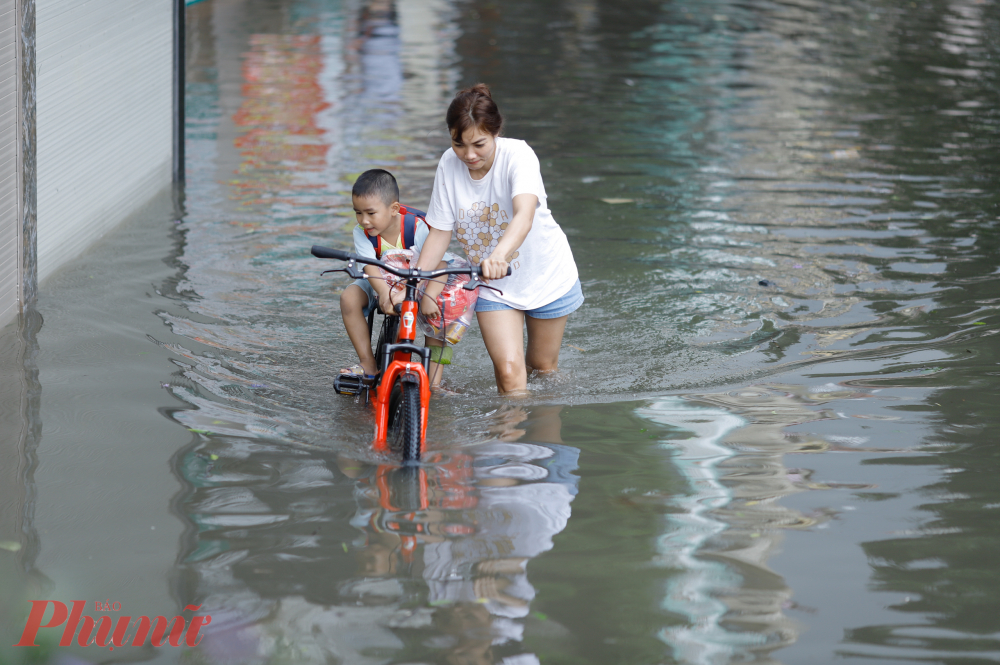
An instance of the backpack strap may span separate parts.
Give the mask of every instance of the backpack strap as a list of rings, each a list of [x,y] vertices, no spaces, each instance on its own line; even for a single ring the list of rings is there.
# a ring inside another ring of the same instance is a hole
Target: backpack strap
[[[400,205],[400,214],[402,217],[402,228],[403,248],[408,249],[414,246],[416,231],[420,221],[426,224],[425,217],[426,213],[410,207]],[[381,236],[378,234],[371,235],[365,230],[366,236],[374,248],[377,260],[381,258]]]
[[[381,238],[378,233],[371,235],[365,230],[364,232],[367,238],[372,245],[375,251],[376,259],[380,259],[381,255]]]
[[[400,210],[403,220],[403,238],[404,248],[409,249],[415,245],[415,236],[418,225],[421,221],[426,224],[425,217],[425,213],[414,208],[400,205]]]

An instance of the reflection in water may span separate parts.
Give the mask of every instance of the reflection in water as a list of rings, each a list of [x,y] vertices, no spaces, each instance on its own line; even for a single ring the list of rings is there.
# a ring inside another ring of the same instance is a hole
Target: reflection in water
[[[42,323],[41,316],[33,307],[0,330],[0,588],[4,589],[0,603],[0,638],[5,640],[0,646],[0,661],[14,660],[14,653],[7,647],[18,640],[25,601],[40,594],[50,583],[35,567],[39,543],[34,524],[36,450],[41,437],[41,422],[39,416],[41,394],[37,365],[38,345],[37,336]]]
[[[181,594],[184,602],[198,603],[214,618],[205,649],[211,658],[260,663],[281,655],[318,661],[334,658],[353,663],[382,662],[404,648],[415,648],[413,630],[428,633],[418,643],[455,663],[494,663],[502,656],[518,656],[520,663],[538,662],[524,650],[521,620],[528,615],[535,591],[527,576],[531,559],[553,548],[552,538],[566,527],[576,487],[577,450],[558,443],[560,407],[540,407],[532,410],[516,409],[496,419],[497,439],[430,456],[420,469],[402,468],[319,453],[290,454],[287,449],[220,435],[194,443],[177,458],[176,471],[189,487],[179,507],[191,525],[183,556]],[[347,505],[356,505],[353,518],[345,520]],[[528,419],[531,428],[518,431],[517,425]]]
[[[658,546],[659,564],[683,571],[669,581],[663,609],[682,615],[689,624],[665,629],[661,637],[673,648],[675,659],[682,662],[705,664],[726,663],[758,641],[757,635],[750,633],[732,633],[721,626],[729,607],[715,596],[721,588],[738,588],[739,581],[728,567],[720,562],[699,558],[702,549],[709,540],[725,531],[729,525],[714,516],[712,512],[726,507],[733,498],[732,491],[720,482],[719,464],[735,454],[719,442],[731,430],[744,426],[745,420],[724,410],[698,406],[680,399],[661,400],[641,410],[640,414],[656,422],[676,427],[695,435],[679,444],[674,461],[690,484],[692,494],[675,500],[681,510],[670,519],[671,527],[661,538]]]
[[[431,622],[445,637],[437,642],[447,650],[447,662],[494,662],[491,652],[494,645],[509,649],[523,640],[523,626],[516,621],[528,615],[535,590],[526,577],[529,560],[552,548],[552,537],[566,526],[576,485],[577,450],[556,443],[497,441],[466,447],[425,469],[376,470],[377,508],[363,505],[353,523],[366,525],[367,545],[359,560],[359,572],[367,577],[399,574],[404,566],[411,571],[417,570],[427,586],[427,604],[436,609]],[[544,420],[549,428],[559,429],[558,409],[546,415],[534,414],[535,425]],[[364,593],[364,581],[351,589],[355,593]]]
[[[884,597],[890,612],[876,621],[851,620],[846,623],[845,638],[837,651],[845,657],[950,662],[996,662],[1000,657],[1000,602],[995,591],[998,575],[995,553],[1000,546],[995,514],[1000,507],[996,481],[1000,468],[996,454],[995,433],[1000,422],[1000,412],[996,398],[998,371],[982,374],[978,367],[956,367],[949,373],[952,385],[930,393],[926,403],[935,405],[933,430],[920,452],[896,456],[880,461],[880,475],[897,474],[912,476],[926,469],[934,470],[933,480],[914,487],[915,514],[882,537],[862,539],[860,544],[871,568],[870,587]],[[1000,366],[1000,346],[982,343],[970,348],[984,367]],[[922,383],[918,377],[906,382],[897,379],[858,381],[870,389],[881,389],[900,383]]]
[[[229,182],[232,191],[244,205],[265,205],[276,211],[289,205],[300,215],[323,214],[330,202],[322,197],[325,183],[329,139],[317,121],[321,112],[329,106],[319,79],[324,63],[320,35],[257,34],[250,37],[250,51],[244,55],[242,104],[231,120],[241,132],[233,143],[243,156],[235,179]]]
[[[767,561],[781,545],[783,530],[816,527],[835,515],[827,509],[806,514],[783,506],[777,501],[804,490],[869,489],[865,483],[812,483],[810,469],[786,468],[784,456],[791,453],[813,453],[836,449],[852,451],[818,437],[788,433],[787,428],[838,417],[822,406],[834,400],[871,398],[871,393],[829,385],[811,390],[773,383],[725,393],[708,393],[658,400],[638,413],[655,422],[675,427],[693,435],[667,444],[678,451],[673,459],[688,481],[690,494],[675,500],[679,512],[669,518],[669,529],[659,540],[659,563],[683,571],[669,581],[663,608],[686,617],[689,625],[665,629],[662,638],[673,647],[676,659],[694,663],[726,663],[752,655],[758,659],[797,640],[799,629],[783,612],[794,605],[791,591],[781,576],[770,569]]]
[[[358,40],[355,47],[359,56],[362,75],[360,102],[369,110],[372,104],[382,103],[388,107],[394,103],[398,104],[403,81],[402,64],[400,58],[400,29],[398,24],[395,3],[390,0],[371,0],[362,7],[358,30]]]

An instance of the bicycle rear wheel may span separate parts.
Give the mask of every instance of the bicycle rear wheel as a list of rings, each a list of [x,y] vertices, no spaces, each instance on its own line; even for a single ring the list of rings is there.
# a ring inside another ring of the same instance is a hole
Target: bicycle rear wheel
[[[403,461],[419,462],[421,451],[421,433],[422,429],[420,395],[419,385],[415,383],[404,383],[401,379],[397,379],[390,393],[389,408],[388,438],[391,450],[402,457]]]

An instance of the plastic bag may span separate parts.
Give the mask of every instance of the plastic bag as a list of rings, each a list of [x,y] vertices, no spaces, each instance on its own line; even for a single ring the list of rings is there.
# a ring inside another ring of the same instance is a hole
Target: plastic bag
[[[421,330],[425,335],[452,344],[458,344],[472,320],[478,295],[478,288],[470,291],[462,288],[470,279],[469,275],[448,275],[447,284],[436,300],[441,315],[430,320],[423,313],[419,313],[417,320]],[[380,260],[391,266],[399,268],[412,268],[417,257],[411,249],[393,249],[383,252]],[[390,290],[406,287],[400,278],[385,271],[380,268],[380,273]],[[446,256],[448,268],[467,268],[472,266],[467,260],[450,254]]]

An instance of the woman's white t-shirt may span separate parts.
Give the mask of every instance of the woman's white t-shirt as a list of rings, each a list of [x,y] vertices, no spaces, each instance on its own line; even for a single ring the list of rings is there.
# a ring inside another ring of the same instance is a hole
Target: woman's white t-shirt
[[[520,310],[532,310],[551,303],[567,293],[578,279],[577,268],[566,236],[550,213],[537,157],[529,145],[521,140],[497,137],[493,166],[482,180],[472,180],[468,168],[450,148],[440,160],[426,217],[427,224],[436,229],[455,232],[472,263],[477,265],[493,252],[513,216],[513,197],[526,192],[537,196],[538,200],[531,229],[522,244],[509,260],[512,270],[511,276],[491,281],[491,285],[503,290],[503,296],[487,289],[480,289],[480,298],[499,302]]]

